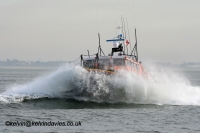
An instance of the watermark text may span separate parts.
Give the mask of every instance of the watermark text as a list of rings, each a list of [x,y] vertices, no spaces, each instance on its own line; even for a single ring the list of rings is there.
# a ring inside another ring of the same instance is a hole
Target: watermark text
[[[39,126],[81,126],[82,122],[80,121],[75,122],[69,121],[47,121],[49,122],[43,121],[6,121],[5,124],[7,126],[22,126],[26,127]]]

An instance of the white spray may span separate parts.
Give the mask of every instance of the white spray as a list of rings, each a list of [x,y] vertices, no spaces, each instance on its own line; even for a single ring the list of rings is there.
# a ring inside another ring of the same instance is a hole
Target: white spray
[[[161,105],[165,104],[172,105],[200,105],[200,87],[196,86],[191,86],[188,80],[176,74],[162,71],[156,72],[158,71],[151,70],[151,77],[147,80],[141,77],[134,74],[129,73],[122,71],[115,75],[107,75],[95,73],[89,73],[85,70],[79,66],[67,65],[60,68],[56,71],[48,75],[37,78],[31,82],[26,84],[20,85],[16,85],[8,89],[4,92],[0,94],[0,101],[5,103],[20,102],[26,99],[35,99],[47,97],[50,98],[73,98],[78,100],[82,100],[98,102],[118,103],[119,102],[127,103],[146,104],[156,104]]]

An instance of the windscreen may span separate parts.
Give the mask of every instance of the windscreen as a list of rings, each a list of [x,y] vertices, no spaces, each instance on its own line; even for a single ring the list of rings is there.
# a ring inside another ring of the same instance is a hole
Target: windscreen
[[[101,66],[111,66],[111,64],[110,59],[99,59],[98,64]]]
[[[94,66],[94,60],[87,60],[83,62],[83,67],[88,68],[93,68]]]
[[[124,66],[125,64],[125,60],[123,59],[113,59],[113,65],[116,66]]]

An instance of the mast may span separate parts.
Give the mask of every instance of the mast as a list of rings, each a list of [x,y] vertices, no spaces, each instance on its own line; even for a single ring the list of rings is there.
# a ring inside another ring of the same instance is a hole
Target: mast
[[[98,55],[100,50],[100,56],[101,56],[100,43],[100,34],[98,33],[99,42],[98,53]]]
[[[137,63],[138,61],[138,55],[137,44],[137,40],[136,27],[135,30],[135,39],[136,41],[135,46],[136,56],[135,54],[136,58]]]
[[[136,27],[135,30],[135,45],[131,53],[131,57],[133,55],[136,61],[138,62],[138,55],[137,44],[137,40]]]
[[[100,51],[100,55],[101,57],[101,52],[102,52],[104,56],[105,56],[105,55],[102,49],[101,50],[100,39],[100,34],[98,33],[99,42],[98,53],[98,55]]]

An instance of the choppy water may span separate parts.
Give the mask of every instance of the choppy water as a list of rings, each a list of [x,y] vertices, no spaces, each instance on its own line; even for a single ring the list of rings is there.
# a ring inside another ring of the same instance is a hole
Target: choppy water
[[[200,132],[200,87],[200,68],[178,68],[169,70],[165,68],[162,70],[155,68],[148,68],[152,77],[148,80],[143,79],[133,74],[121,72],[116,76],[109,76],[98,74],[88,74],[85,70],[78,66],[73,66],[67,65],[56,69],[44,68],[21,68],[1,67],[0,70],[0,129],[1,132],[69,132]],[[74,121],[72,122],[81,121],[81,126],[35,126],[29,127],[5,126],[5,121],[51,121],[55,122]]]

